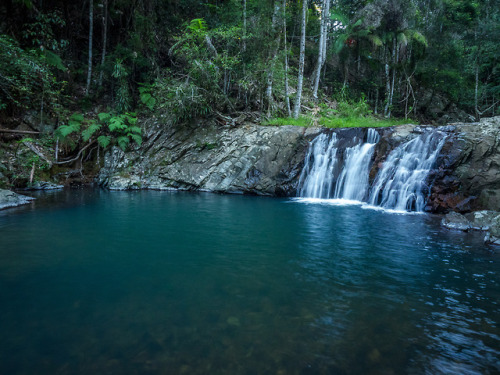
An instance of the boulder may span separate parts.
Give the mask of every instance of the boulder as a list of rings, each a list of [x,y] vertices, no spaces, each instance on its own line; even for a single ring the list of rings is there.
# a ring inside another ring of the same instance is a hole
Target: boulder
[[[470,222],[471,228],[472,230],[488,231],[493,222],[496,217],[500,215],[500,212],[494,211],[483,210],[481,211],[476,211],[471,213],[465,214],[465,218]]]
[[[5,208],[14,207],[25,204],[30,203],[34,198],[18,194],[9,190],[0,189],[0,210]]]
[[[466,231],[470,230],[472,226],[469,220],[463,215],[459,213],[455,212],[451,212],[444,217],[441,222],[441,225],[448,229],[464,231]]]

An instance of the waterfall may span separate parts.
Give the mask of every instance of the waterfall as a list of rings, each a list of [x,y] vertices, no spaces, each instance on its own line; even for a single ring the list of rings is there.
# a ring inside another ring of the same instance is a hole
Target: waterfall
[[[446,139],[440,132],[434,131],[429,131],[416,138],[401,145],[391,152],[376,177],[370,194],[369,203],[375,205],[390,209],[401,211],[423,211],[426,201],[424,194],[426,186],[426,179]]]
[[[311,198],[320,198],[327,199],[331,198],[331,194],[333,186],[333,172],[336,165],[337,159],[336,155],[337,151],[336,145],[337,141],[336,133],[332,133],[330,137],[324,133],[316,137],[312,142],[307,153],[304,166],[299,181],[299,196]]]
[[[324,133],[315,138],[310,145],[299,181],[298,196],[307,198],[338,199],[366,202],[371,205],[401,211],[423,211],[426,203],[426,195],[430,190],[426,183],[427,177],[446,139],[440,131],[428,131],[413,139],[400,145],[391,152],[376,176],[371,187],[369,177],[375,147],[380,137],[375,129],[368,129],[366,136],[366,142],[355,137],[350,140],[349,146],[341,146],[341,140],[346,141],[346,139],[339,139],[336,133],[329,135]]]
[[[298,195],[302,197],[327,199],[331,198],[362,201],[368,192],[369,184],[368,177],[370,164],[373,154],[375,145],[379,139],[379,134],[373,129],[368,129],[366,144],[354,138],[355,145],[344,149],[344,167],[340,170],[340,175],[336,176],[339,158],[340,159],[337,134],[332,132],[331,137],[324,133],[315,138],[312,142],[305,159],[305,164],[300,177]]]
[[[344,166],[336,184],[334,198],[341,199],[361,201],[366,197],[369,186],[369,169],[375,146],[379,139],[379,135],[375,130],[370,128],[367,135],[367,142],[359,144],[351,148],[345,150],[346,156]]]

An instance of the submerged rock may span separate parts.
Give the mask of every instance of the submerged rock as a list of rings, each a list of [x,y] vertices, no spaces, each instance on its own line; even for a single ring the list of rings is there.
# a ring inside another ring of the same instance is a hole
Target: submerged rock
[[[34,198],[18,194],[9,190],[0,189],[0,210],[5,208],[14,207],[25,204],[29,203],[36,198]]]

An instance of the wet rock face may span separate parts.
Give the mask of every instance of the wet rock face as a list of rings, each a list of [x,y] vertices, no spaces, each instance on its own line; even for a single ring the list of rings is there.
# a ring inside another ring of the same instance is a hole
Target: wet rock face
[[[456,124],[455,129],[451,134],[442,151],[432,177],[434,180],[430,202],[433,212],[445,212],[452,210],[464,213],[479,210],[500,210],[500,117],[483,119],[480,123],[464,124]]]
[[[194,190],[234,193],[285,196],[294,195],[308,143],[319,131],[290,126],[270,127],[247,125],[235,128],[218,127],[213,125],[163,128],[158,125],[149,128],[142,146],[133,152],[124,153],[118,147],[106,154],[104,167],[99,175],[99,182],[102,186],[118,190],[139,189],[143,188],[165,190],[171,189]]]

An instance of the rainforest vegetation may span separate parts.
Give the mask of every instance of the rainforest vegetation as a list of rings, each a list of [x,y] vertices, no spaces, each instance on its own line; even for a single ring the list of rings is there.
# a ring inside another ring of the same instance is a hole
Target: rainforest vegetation
[[[234,125],[246,121],[274,124],[321,125],[327,127],[394,124],[398,121],[423,121],[430,122],[465,121],[498,114],[500,91],[500,4],[497,0],[142,0],[5,0],[0,6],[0,128],[31,130],[45,134],[56,150],[54,163],[67,163],[93,147],[98,151],[114,145],[124,148],[141,143],[143,136],[136,119],[141,116],[163,118],[165,124],[181,124],[207,117],[224,125]],[[67,160],[57,161],[60,149],[66,153]],[[22,142],[34,147],[29,137]]]

